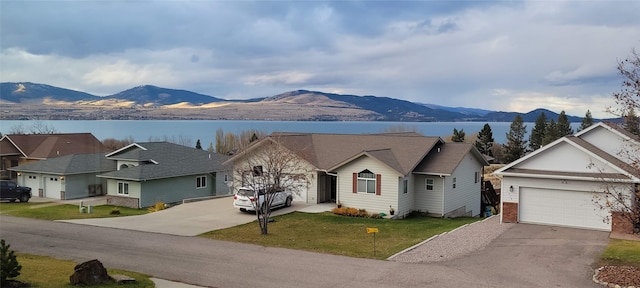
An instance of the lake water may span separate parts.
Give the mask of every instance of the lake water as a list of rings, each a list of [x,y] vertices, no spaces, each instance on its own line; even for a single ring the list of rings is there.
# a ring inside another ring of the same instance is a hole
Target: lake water
[[[224,120],[1,120],[0,125],[0,131],[3,135],[20,128],[28,133],[34,125],[44,125],[54,129],[59,133],[74,133],[89,132],[101,140],[108,138],[121,139],[132,138],[137,142],[183,139],[189,140],[189,145],[194,145],[199,138],[204,149],[211,143],[215,143],[215,131],[222,128],[224,132],[238,133],[242,131],[253,129],[269,133],[278,132],[338,133],[343,134],[376,133],[385,132],[390,128],[402,126],[410,128],[426,136],[439,136],[444,138],[452,134],[454,128],[464,131],[468,137],[481,130],[485,122],[390,122],[368,121],[325,122],[307,121],[246,121]],[[503,122],[489,122],[496,143],[504,143],[511,123]],[[534,127],[533,123],[525,123],[528,133]],[[572,123],[574,130],[578,127],[580,123]]]

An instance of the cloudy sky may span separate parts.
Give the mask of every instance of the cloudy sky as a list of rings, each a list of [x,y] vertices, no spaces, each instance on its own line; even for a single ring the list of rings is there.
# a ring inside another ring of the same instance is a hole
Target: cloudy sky
[[[633,48],[640,50],[640,0],[531,1],[383,1],[379,0],[299,1],[127,1],[123,0],[63,1],[1,0],[0,5],[0,82],[28,81],[79,90],[97,95],[109,95],[140,85],[149,84],[167,88],[184,89],[225,99],[240,99],[270,96],[297,89],[346,94],[384,96],[425,103],[524,112],[540,107],[582,116],[589,108],[596,117],[607,116],[602,111],[613,103],[611,93],[620,89],[621,79],[616,70],[617,61],[629,56]]]

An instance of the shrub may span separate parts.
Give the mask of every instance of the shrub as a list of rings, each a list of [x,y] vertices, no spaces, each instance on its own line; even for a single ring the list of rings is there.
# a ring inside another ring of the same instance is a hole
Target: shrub
[[[19,276],[22,266],[18,262],[13,250],[9,250],[10,245],[6,244],[3,238],[0,242],[0,286],[6,287],[7,283],[7,279],[12,278]]]
[[[362,217],[366,218],[371,216],[369,214],[365,209],[361,209],[346,207],[341,207],[339,208],[334,208],[332,209],[332,213],[339,215],[353,217]]]
[[[115,207],[110,211],[110,215],[120,215],[121,213],[119,209],[120,208]]]
[[[157,201],[154,205],[148,208],[149,213],[150,212],[154,212],[163,210],[168,208],[170,206],[161,201]]]

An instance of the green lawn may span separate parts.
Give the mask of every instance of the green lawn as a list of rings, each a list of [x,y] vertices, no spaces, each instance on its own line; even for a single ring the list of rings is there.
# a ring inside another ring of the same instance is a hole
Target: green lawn
[[[606,262],[613,264],[621,265],[625,265],[640,266],[640,241],[633,241],[625,240],[611,239],[609,245],[601,255],[601,259]]]
[[[148,213],[147,209],[136,209],[121,207],[117,207],[110,205],[104,205],[92,207],[92,214],[80,213],[78,205],[69,205],[69,204],[50,206],[45,206],[50,203],[38,203],[28,202],[26,203],[0,203],[0,214],[10,216],[48,220],[56,220],[79,219],[94,218],[117,217],[139,215]],[[111,211],[116,208],[120,211],[120,215],[110,215]]]
[[[21,275],[14,279],[31,284],[31,287],[46,288],[69,287],[78,287],[69,284],[69,277],[74,273],[74,267],[78,264],[72,261],[56,259],[50,257],[16,253],[18,262],[22,266]],[[111,269],[106,266],[109,275],[120,274],[128,276],[136,279],[136,284],[119,285],[114,283],[106,285],[90,286],[99,288],[112,287],[123,287],[132,288],[155,287],[154,283],[150,280],[148,275],[133,272]]]
[[[199,236],[213,239],[254,244],[265,246],[278,247],[364,258],[384,259],[430,237],[482,219],[478,218],[464,218],[446,219],[426,217],[418,217],[401,220],[358,218],[334,215],[328,212],[316,214],[296,212],[273,218],[276,221],[268,224],[269,235],[261,235],[259,225],[255,222],[226,229],[209,232]],[[379,232],[375,234],[376,246],[376,253],[374,257],[374,234],[367,234],[366,228],[378,228]]]

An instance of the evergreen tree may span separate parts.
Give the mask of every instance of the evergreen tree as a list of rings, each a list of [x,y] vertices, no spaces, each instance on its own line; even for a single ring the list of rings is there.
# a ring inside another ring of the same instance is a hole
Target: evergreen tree
[[[6,244],[4,239],[0,239],[0,286],[5,287],[7,284],[7,279],[12,278],[19,277],[22,266],[18,263],[17,258],[13,250],[9,250],[10,245]]]
[[[197,139],[196,145],[195,148],[201,150],[202,150],[202,148],[201,144],[200,139]]]
[[[493,137],[492,132],[490,125],[486,123],[481,130],[478,135],[477,139],[474,144],[480,153],[491,156],[493,157],[493,153],[492,148],[494,141],[495,141]]]
[[[463,129],[462,129],[458,131],[455,127],[453,131],[452,142],[464,142],[465,138],[465,133]]]
[[[585,115],[585,116],[582,120],[581,125],[578,129],[578,131],[581,131],[593,125],[593,119],[590,110],[588,110]]]
[[[510,162],[514,161],[524,156],[527,151],[527,139],[525,141],[526,127],[521,116],[517,115],[512,122],[510,127],[510,131],[506,134],[507,142],[504,147],[505,149],[504,153],[505,161]]]
[[[559,135],[558,130],[558,126],[555,121],[552,118],[547,124],[545,130],[544,136],[542,142],[543,146],[548,144],[560,138],[558,135]]]
[[[636,114],[634,108],[630,105],[625,116],[623,120],[624,120],[623,124],[625,129],[626,130],[635,135],[640,136],[640,120]]]
[[[561,138],[561,137],[574,134],[574,132],[569,121],[567,116],[564,110],[563,110],[558,117],[557,125],[556,130],[557,134],[557,138],[555,139]]]
[[[542,111],[536,120],[534,127],[531,132],[529,139],[529,146],[532,151],[539,149],[542,145],[545,134],[546,126],[547,122],[546,115]]]

